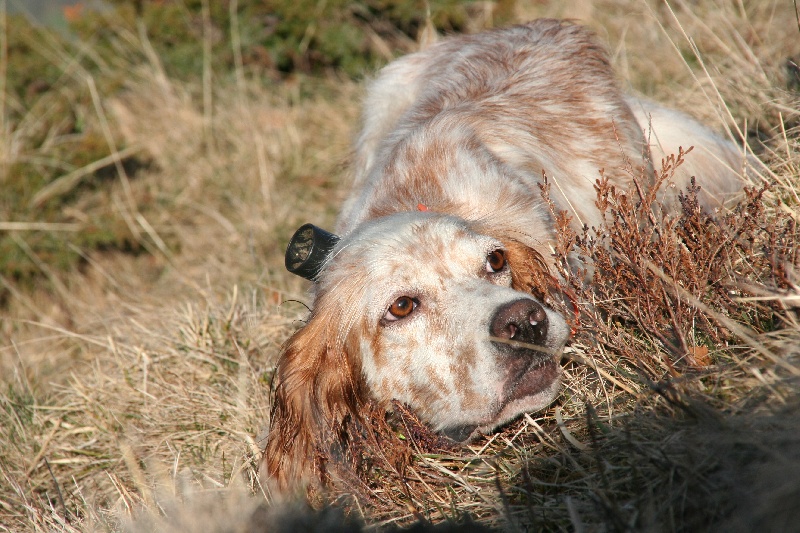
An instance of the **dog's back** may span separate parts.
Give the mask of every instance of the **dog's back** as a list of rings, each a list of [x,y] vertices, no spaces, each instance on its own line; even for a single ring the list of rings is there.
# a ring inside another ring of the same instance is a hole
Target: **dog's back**
[[[661,158],[692,146],[696,147],[674,179],[680,188],[694,174],[705,191],[702,202],[710,208],[719,206],[741,190],[741,175],[745,160],[738,149],[686,115],[644,100],[627,97],[619,88],[606,53],[589,30],[581,26],[547,19],[487,33],[444,40],[425,50],[397,60],[384,69],[370,86],[364,108],[364,127],[357,143],[354,170],[354,191],[339,220],[338,229],[345,234],[362,221],[396,211],[411,209],[420,203],[440,201],[429,196],[443,195],[458,214],[475,209],[472,197],[458,197],[459,191],[503,187],[505,183],[475,183],[492,177],[492,172],[452,171],[453,164],[471,144],[486,152],[494,162],[522,176],[532,194],[538,198],[537,184],[545,172],[553,185],[552,196],[558,208],[569,212],[577,224],[598,225],[594,186],[600,170],[616,184],[627,188],[633,176],[646,181],[653,177],[653,163],[659,168]],[[442,185],[449,180],[460,180],[459,188]]]

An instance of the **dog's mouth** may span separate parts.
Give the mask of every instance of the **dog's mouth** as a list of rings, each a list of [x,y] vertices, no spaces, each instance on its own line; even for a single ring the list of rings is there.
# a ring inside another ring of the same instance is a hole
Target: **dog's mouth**
[[[514,350],[514,355],[507,355],[510,359],[507,364],[506,379],[496,413],[491,419],[482,423],[453,426],[442,429],[439,433],[456,442],[465,443],[477,437],[482,433],[492,430],[525,412],[540,410],[552,401],[561,371],[558,355],[545,353],[540,349]]]
[[[555,357],[538,358],[534,359],[522,372],[517,374],[516,378],[508,380],[506,385],[505,402],[506,405],[516,400],[521,400],[529,397],[538,395],[550,388],[560,375],[560,367]]]

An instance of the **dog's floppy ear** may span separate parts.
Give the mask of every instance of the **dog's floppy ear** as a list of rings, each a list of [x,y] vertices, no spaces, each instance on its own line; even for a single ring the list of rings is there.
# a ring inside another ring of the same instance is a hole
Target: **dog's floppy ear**
[[[544,303],[547,299],[547,295],[557,286],[557,282],[550,271],[542,255],[535,249],[515,239],[501,237],[512,276],[512,287],[516,290],[532,294]]]
[[[344,340],[338,337],[336,325],[340,318],[325,312],[314,312],[306,325],[295,333],[283,346],[274,377],[274,392],[268,438],[260,467],[260,476],[266,486],[276,487],[279,492],[289,492],[307,486],[325,485],[329,481],[325,463],[332,449],[338,446],[346,433],[346,425],[352,417],[358,418],[363,402],[365,387],[358,362],[348,355]]]

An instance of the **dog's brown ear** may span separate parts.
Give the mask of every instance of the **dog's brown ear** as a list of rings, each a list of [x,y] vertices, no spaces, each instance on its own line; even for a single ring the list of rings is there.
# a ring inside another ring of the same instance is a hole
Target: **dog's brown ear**
[[[338,445],[344,434],[347,421],[352,418],[359,418],[359,411],[363,408],[364,388],[360,365],[348,354],[343,340],[337,337],[335,325],[339,318],[320,312],[313,313],[308,323],[284,343],[274,378],[274,391],[269,432],[260,467],[261,480],[267,486],[277,488],[279,492],[295,491],[304,487],[324,485],[328,482],[325,463],[331,449]]]
[[[506,238],[500,238],[504,245],[507,260],[510,268],[512,279],[512,287],[516,290],[532,294],[538,299],[543,302],[547,301],[547,296],[559,285],[554,277],[541,254],[533,248],[514,239]]]

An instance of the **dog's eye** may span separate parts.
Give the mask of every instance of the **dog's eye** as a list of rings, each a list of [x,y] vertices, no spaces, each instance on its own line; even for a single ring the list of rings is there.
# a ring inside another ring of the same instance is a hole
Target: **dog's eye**
[[[409,316],[418,306],[418,301],[408,296],[401,296],[394,301],[389,308],[384,317],[385,320],[390,321],[395,321]]]
[[[487,255],[486,265],[485,266],[486,272],[491,273],[495,273],[500,271],[504,268],[506,264],[506,260],[505,253],[501,250],[498,249],[491,252]]]

